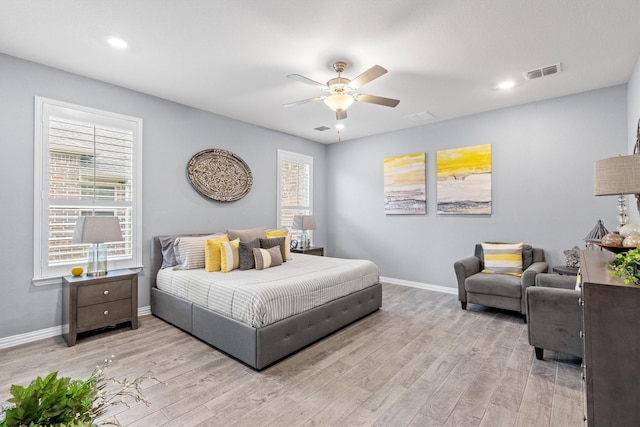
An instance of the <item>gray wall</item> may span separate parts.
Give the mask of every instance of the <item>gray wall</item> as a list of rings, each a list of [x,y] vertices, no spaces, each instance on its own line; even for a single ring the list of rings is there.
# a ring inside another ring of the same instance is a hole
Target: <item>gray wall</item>
[[[323,246],[326,239],[326,146],[194,109],[118,87],[0,54],[0,142],[3,154],[3,166],[0,170],[0,181],[5,183],[0,194],[1,208],[0,235],[4,243],[0,250],[0,292],[0,338],[60,326],[60,286],[35,286],[31,283],[33,267],[33,139],[34,96],[37,95],[138,117],[144,119],[143,188],[143,264],[150,266],[150,239],[155,235],[186,232],[204,232],[258,226],[274,227],[276,223],[276,169],[277,148],[314,156],[314,207],[319,229],[314,234],[314,241]],[[254,184],[249,194],[238,202],[222,203],[205,199],[192,189],[186,177],[186,165],[192,154],[207,148],[227,149],[239,155],[252,169]],[[140,307],[149,306],[149,270],[145,268],[140,278],[139,303]]]
[[[627,95],[627,86],[620,86],[423,126],[382,135],[326,146],[261,128],[121,88],[0,54],[0,142],[4,154],[0,177],[5,184],[0,195],[0,234],[4,243],[0,250],[0,291],[0,339],[60,325],[60,286],[35,286],[31,284],[33,248],[33,97],[37,95],[144,118],[143,228],[143,263],[148,266],[151,236],[168,233],[197,232],[276,224],[276,152],[279,148],[314,156],[314,208],[319,228],[314,234],[314,242],[326,247],[331,256],[370,258],[378,264],[384,277],[454,287],[453,261],[472,253],[473,244],[483,240],[524,241],[544,248],[552,264],[562,264],[562,250],[582,244],[582,239],[601,218],[610,229],[615,229],[615,197],[592,197],[594,160],[629,152],[628,137],[629,120],[635,124],[640,113],[640,71],[637,65]],[[439,216],[435,214],[435,154],[437,150],[485,143],[493,144],[493,214],[489,216]],[[193,154],[205,148],[226,148],[241,156],[253,170],[255,184],[247,197],[228,205],[204,199],[191,188],[185,174],[186,163]],[[382,164],[384,157],[427,151],[427,216],[384,216]],[[149,305],[149,272],[145,268],[140,279],[140,307]]]
[[[600,218],[611,231],[616,227],[616,197],[593,197],[593,163],[598,159],[627,152],[627,85],[622,85],[571,96],[466,117],[332,145],[328,154],[329,252],[340,257],[371,259],[379,265],[381,276],[428,284],[455,287],[454,261],[473,254],[473,244],[483,241],[525,242],[544,249],[551,265],[564,264],[563,250],[584,245],[583,239]],[[436,214],[436,152],[441,149],[492,143],[492,186],[493,214],[485,216],[444,216]],[[427,152],[427,215],[384,215],[383,210],[383,158],[416,152]]]

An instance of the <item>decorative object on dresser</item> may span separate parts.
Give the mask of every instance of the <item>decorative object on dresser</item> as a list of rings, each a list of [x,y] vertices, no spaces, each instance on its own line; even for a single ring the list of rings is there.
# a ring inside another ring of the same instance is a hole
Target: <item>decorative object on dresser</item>
[[[138,273],[127,269],[110,271],[107,275],[95,278],[67,276],[63,277],[62,302],[62,315],[63,335],[69,346],[75,345],[77,336],[80,333],[126,322],[131,322],[132,329],[138,329]]]
[[[324,252],[323,247],[313,247],[311,246],[307,248],[293,249],[291,249],[291,252],[296,253],[306,254],[309,255],[324,256]]]
[[[601,240],[605,235],[609,233],[608,231],[600,219],[599,219],[596,225],[589,233],[584,239],[587,249],[593,249],[597,248]]]
[[[640,305],[640,286],[625,284],[621,278],[611,276],[608,264],[612,262],[615,255],[607,251],[582,251],[581,256],[581,273],[578,285],[582,293],[584,352],[584,376],[586,383],[586,418],[589,426],[636,426],[640,417],[640,364],[636,356],[640,353],[640,317],[638,313]]]
[[[543,249],[537,248],[524,244],[506,244],[484,243],[475,245],[474,256],[462,259],[454,263],[454,268],[458,284],[458,297],[461,303],[462,309],[466,309],[468,303],[479,304],[492,307],[515,311],[526,316],[525,293],[527,288],[534,285],[537,273],[546,273],[548,268]],[[508,259],[504,267],[494,261],[495,266],[493,272],[487,268],[487,258],[485,254],[485,248],[489,248],[496,253]],[[512,260],[519,254],[520,256],[520,273],[515,273],[516,269]],[[504,248],[513,247],[510,249],[500,249],[501,244]],[[517,246],[521,246],[518,251]]]
[[[293,219],[292,228],[302,231],[300,245],[300,249],[306,249],[310,248],[311,244],[310,239],[308,234],[308,230],[316,230],[316,225],[315,218],[311,215],[295,215]]]
[[[122,234],[119,219],[115,216],[81,216],[77,218],[72,242],[77,243],[88,243],[93,244],[89,250],[88,255],[87,276],[102,276],[106,275],[108,271],[107,266],[108,253],[104,243],[107,242],[118,242],[124,240]]]
[[[196,191],[205,197],[218,201],[226,202],[239,200],[249,193],[252,185],[252,173],[247,164],[238,156],[230,151],[219,149],[208,149],[199,152],[192,157],[188,163],[187,168],[188,179]]]

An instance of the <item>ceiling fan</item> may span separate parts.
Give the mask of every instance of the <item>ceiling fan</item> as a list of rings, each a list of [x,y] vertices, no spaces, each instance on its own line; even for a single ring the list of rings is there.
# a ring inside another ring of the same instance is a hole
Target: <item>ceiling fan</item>
[[[330,79],[325,85],[298,74],[291,74],[286,77],[320,88],[329,94],[294,102],[282,105],[285,107],[291,107],[310,102],[323,100],[326,105],[331,109],[336,112],[336,119],[339,120],[347,118],[347,108],[355,101],[371,103],[391,107],[397,106],[400,100],[359,93],[357,91],[366,84],[387,73],[386,69],[378,65],[375,65],[352,80],[341,76],[347,65],[345,61],[339,61],[333,64],[334,70],[338,73],[338,77]]]

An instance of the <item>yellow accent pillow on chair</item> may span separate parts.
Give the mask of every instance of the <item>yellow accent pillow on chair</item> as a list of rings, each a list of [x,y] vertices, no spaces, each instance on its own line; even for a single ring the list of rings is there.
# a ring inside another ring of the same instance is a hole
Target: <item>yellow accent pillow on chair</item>
[[[523,261],[522,252],[523,242],[514,244],[494,243],[482,243],[484,262],[484,266],[483,273],[504,274],[518,276],[522,276],[523,270]]]

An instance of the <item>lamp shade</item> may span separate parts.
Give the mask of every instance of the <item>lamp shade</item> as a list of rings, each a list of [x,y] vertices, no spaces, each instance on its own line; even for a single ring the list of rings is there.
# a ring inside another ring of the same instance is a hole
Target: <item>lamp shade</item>
[[[347,109],[354,101],[354,97],[344,94],[334,94],[324,99],[324,103],[331,109],[334,111],[343,111]]]
[[[293,229],[304,230],[316,230],[316,225],[314,217],[311,215],[296,215],[293,220],[292,227]]]
[[[122,234],[118,217],[114,216],[81,216],[77,219],[72,240],[73,243],[98,243],[124,241]]]
[[[596,161],[595,166],[595,177],[594,182],[595,186],[594,193],[597,196],[607,195],[636,194],[640,194],[640,155],[626,155],[616,157],[608,158]]]

